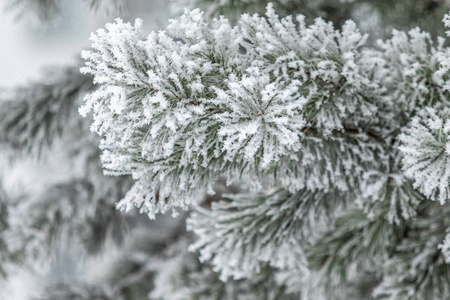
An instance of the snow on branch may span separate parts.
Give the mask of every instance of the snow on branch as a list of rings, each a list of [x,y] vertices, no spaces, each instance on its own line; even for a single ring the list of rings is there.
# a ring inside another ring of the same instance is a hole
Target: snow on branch
[[[302,244],[312,241],[319,236],[322,230],[335,219],[350,200],[346,194],[340,193],[333,193],[327,194],[305,190],[292,194],[284,190],[280,190],[265,194],[243,194],[230,195],[230,199],[212,203],[212,210],[200,209],[187,220],[187,229],[193,231],[199,239],[190,246],[190,251],[199,250],[201,261],[212,260],[214,270],[221,272],[221,279],[225,280],[229,277],[236,279],[247,278],[260,272],[265,263],[280,270],[297,270],[304,275],[308,272]]]
[[[372,295],[376,298],[393,300],[400,299],[414,300],[417,299],[443,299],[448,298],[449,292],[450,278],[448,275],[450,271],[450,266],[446,260],[448,252],[446,232],[449,227],[449,206],[436,203],[428,203],[427,206],[422,208],[421,215],[414,219],[400,241],[391,252],[389,259],[384,264],[383,277],[381,282],[374,290]]]
[[[86,97],[86,103],[79,111],[83,115],[93,112],[92,130],[104,137],[101,144],[103,165],[106,173],[111,175],[132,174],[137,183],[118,207],[129,210],[134,204],[153,217],[155,213],[195,203],[203,190],[211,190],[213,183],[220,177],[224,176],[233,181],[245,178],[254,183],[254,189],[260,189],[261,175],[281,160],[295,163],[302,148],[301,137],[311,128],[325,137],[348,126],[356,128],[359,123],[373,117],[378,109],[371,99],[376,96],[377,83],[371,80],[373,66],[367,63],[361,50],[366,39],[351,21],[347,22],[341,32],[319,18],[312,26],[306,26],[301,15],[295,23],[291,16],[280,20],[269,3],[265,17],[242,15],[239,27],[232,27],[225,18],[215,19],[209,25],[199,10],[187,11],[178,20],[172,20],[165,31],[153,32],[145,39],[142,35],[142,21],[138,20],[132,25],[118,20],[91,36],[93,50],[82,52],[87,65],[81,72],[93,74],[99,89]]]
[[[439,110],[431,108],[426,108],[413,118],[411,124],[399,138],[402,144],[399,148],[403,155],[402,163],[404,172],[406,176],[414,180],[414,186],[420,190],[427,198],[440,201],[442,205],[449,199],[450,191],[450,109],[446,108]]]

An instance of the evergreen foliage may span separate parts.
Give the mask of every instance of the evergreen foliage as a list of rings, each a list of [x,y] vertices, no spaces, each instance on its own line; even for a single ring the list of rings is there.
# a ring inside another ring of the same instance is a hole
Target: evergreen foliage
[[[2,190],[0,196],[0,234],[1,232],[0,239],[0,274],[1,278],[6,278],[7,274],[5,263],[6,265],[11,258],[8,245],[3,237],[5,232],[7,231],[9,226],[8,221],[8,209],[6,196]]]
[[[278,14],[282,16],[301,14],[310,22],[319,17],[332,22],[339,29],[347,19],[353,19],[363,27],[365,31],[376,37],[388,36],[392,29],[408,30],[415,26],[419,26],[424,30],[431,33],[435,37],[444,34],[440,21],[443,15],[447,13],[450,7],[447,0],[418,0],[412,1],[400,0],[287,0],[273,0],[272,2]],[[238,21],[240,15],[244,12],[251,14],[256,13],[263,15],[268,1],[262,0],[223,0],[219,1],[207,0],[179,0],[172,3],[174,13],[181,14],[185,8],[193,9],[198,8],[205,12],[206,18],[211,19],[224,15],[234,23]]]
[[[26,87],[20,87],[8,94],[6,99],[2,99],[0,115],[0,143],[4,144],[13,149],[15,158],[19,154],[40,157],[41,152],[46,153],[46,149],[51,148],[54,141],[60,137],[78,133],[85,133],[86,122],[76,116],[74,109],[80,105],[80,101],[84,94],[94,89],[91,77],[79,74],[77,68],[66,68],[62,70],[48,70],[47,82],[38,82]],[[94,141],[96,139],[88,135]]]
[[[145,34],[142,19],[130,24],[118,19],[91,35],[92,49],[81,52],[85,63],[80,75],[76,67],[64,70],[56,79],[17,90],[0,103],[0,145],[17,151],[10,158],[11,163],[28,156],[42,160],[58,152],[80,171],[68,180],[48,186],[39,193],[15,198],[0,197],[0,273],[9,277],[10,265],[18,261],[32,270],[34,261],[41,261],[64,250],[67,243],[81,243],[87,258],[107,251],[107,244],[117,247],[97,280],[55,282],[34,299],[383,299],[450,299],[450,208],[449,92],[450,51],[444,37],[435,37],[445,26],[450,27],[450,16],[446,15],[439,30],[435,23],[403,31],[420,14],[423,21],[438,17],[439,24],[446,7],[444,1],[328,1],[280,0],[271,5],[263,1],[223,1],[195,0],[188,3],[193,8],[170,21],[166,29]],[[365,30],[364,14],[368,9],[371,16],[388,24],[377,33]],[[149,216],[152,222],[136,214],[135,208]],[[170,211],[175,219],[160,215]],[[399,28],[385,34],[393,25]],[[56,1],[45,3],[55,8]]]
[[[303,15],[280,19],[269,4],[265,17],[243,14],[234,28],[223,18],[213,20],[208,24],[199,10],[187,11],[177,20],[172,20],[167,29],[143,38],[140,19],[133,25],[117,21],[91,36],[93,51],[82,52],[88,66],[81,71],[94,75],[94,82],[101,84],[99,91],[87,96],[81,114],[94,113],[92,129],[106,138],[101,146],[104,167],[112,174],[133,174],[136,186],[121,202],[121,207],[128,209],[134,204],[150,215],[194,203],[199,189],[210,190],[212,182],[225,175],[229,183],[240,183],[248,193],[231,196],[228,200],[212,204],[212,211],[201,209],[189,218],[188,227],[199,237],[190,250],[199,250],[201,261],[211,260],[223,280],[251,278],[267,265],[283,274],[328,278],[316,288],[327,296],[339,284],[351,282],[350,272],[362,272],[379,279],[390,273],[379,265],[396,258],[395,246],[403,244],[402,233],[425,199],[413,188],[418,188],[427,199],[447,200],[448,182],[446,156],[446,114],[447,98],[445,60],[446,51],[441,38],[435,47],[429,34],[414,28],[408,33],[394,31],[391,39],[379,42],[379,48],[366,47],[367,37],[359,32],[355,23],[348,21],[338,31],[320,18],[308,26]],[[363,211],[332,218],[322,218],[315,211],[325,210],[325,216],[350,207],[359,207]],[[446,284],[434,286],[436,297]],[[263,188],[276,191],[260,194]],[[302,288],[295,290],[308,296]],[[434,251],[439,254],[438,242]]]
[[[59,283],[50,286],[46,289],[46,293],[41,297],[34,298],[33,300],[58,300],[62,299],[73,300],[84,300],[88,299],[97,300],[107,300],[118,299],[116,298],[112,298],[104,291],[100,288],[95,286],[83,285],[78,285],[74,283],[66,284],[68,283]]]

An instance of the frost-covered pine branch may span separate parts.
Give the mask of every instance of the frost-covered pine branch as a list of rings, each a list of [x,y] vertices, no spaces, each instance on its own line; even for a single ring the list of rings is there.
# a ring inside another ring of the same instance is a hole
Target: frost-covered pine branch
[[[155,270],[155,286],[148,297],[153,300],[160,299],[167,300],[172,299],[176,300],[195,299],[247,299],[251,300],[255,299],[298,299],[298,294],[287,293],[286,289],[278,284],[275,270],[267,266],[263,268],[261,272],[250,278],[236,281],[232,280],[225,282],[221,281],[218,275],[209,263],[202,263],[197,260],[197,253],[191,253],[187,252],[187,246],[190,240],[182,239],[168,247],[166,251],[166,257],[154,260]]]
[[[448,221],[449,209],[446,205],[442,206],[438,203],[427,203],[419,209],[420,215],[412,221],[400,243],[397,243],[390,258],[384,266],[384,275],[380,284],[374,291],[374,295],[382,299],[438,299],[447,298],[449,294],[449,275],[450,269],[443,254],[441,244],[445,237],[446,231],[449,227]]]
[[[0,144],[19,151],[23,156],[44,153],[51,158],[56,148],[72,167],[83,171],[64,182],[49,186],[39,194],[30,194],[0,207],[0,271],[11,250],[17,259],[41,258],[58,245],[80,240],[88,252],[98,253],[111,237],[121,254],[111,259],[111,271],[99,282],[60,282],[48,288],[41,298],[105,298],[202,299],[366,299],[372,296],[382,299],[449,299],[449,215],[448,114],[450,54],[444,39],[416,28],[407,32],[393,31],[391,36],[373,45],[353,21],[332,24],[321,19],[310,22],[308,16],[279,18],[270,4],[265,16],[239,15],[239,0],[235,9],[225,8],[224,13],[236,14],[237,28],[224,18],[211,19],[195,9],[172,21],[165,30],[144,35],[141,20],[132,25],[118,20],[92,36],[93,49],[82,54],[87,61],[83,71],[94,75],[95,88],[90,77],[68,68],[58,80],[21,89],[0,103]],[[114,210],[117,199],[121,209],[132,210],[136,206],[153,218],[160,212],[193,209],[187,220],[188,228],[196,234],[194,238],[180,226],[169,233],[159,219],[150,226],[133,214],[124,217]],[[213,194],[217,179],[239,187],[232,195],[224,194],[204,201],[204,193]],[[75,112],[86,92],[90,93],[80,112],[93,115],[91,129],[101,135],[100,139],[86,131],[92,119],[78,119]],[[133,176],[134,187],[128,192],[129,177],[103,178],[96,147],[99,140],[105,174]],[[346,4],[353,17],[362,3],[376,9],[382,1],[353,1]],[[143,226],[123,234],[124,219],[132,219]],[[414,2],[428,13],[426,1]],[[278,5],[280,15],[295,13],[295,9],[284,11]],[[396,9],[410,4],[399,0]]]
[[[442,37],[435,42],[431,35],[417,28],[407,32],[393,31],[392,36],[371,47],[354,22],[348,21],[339,29],[319,18],[308,26],[304,16],[280,18],[269,4],[265,16],[242,14],[234,28],[225,17],[207,21],[200,10],[187,11],[179,18],[171,21],[166,30],[143,35],[142,20],[137,20],[134,25],[118,20],[92,35],[92,50],[82,52],[87,65],[81,72],[92,74],[99,89],[87,96],[85,105],[80,109],[82,115],[93,114],[91,129],[103,137],[101,144],[103,167],[108,175],[133,175],[135,183],[118,207],[130,211],[135,205],[152,218],[158,213],[199,205],[203,192],[213,193],[213,184],[221,178],[240,186],[239,192],[212,203],[211,208],[199,208],[188,218],[188,226],[199,238],[191,246],[191,250],[198,250],[203,261],[211,260],[212,268],[223,278],[252,279],[268,267],[273,268],[279,285],[306,298],[315,294],[344,296],[352,286],[366,287],[365,296],[382,280],[375,295],[382,295],[393,270],[379,266],[400,259],[406,268],[416,268],[416,264],[402,256],[403,246],[419,228],[416,224],[429,212],[431,222],[434,209],[424,209],[432,199],[447,205],[450,168],[447,163],[448,56]],[[442,261],[448,247],[444,241],[447,225],[443,223],[428,245],[425,231],[421,243]],[[441,300],[450,288],[445,281],[433,281],[436,292],[428,292],[428,285],[415,287],[419,295]],[[439,264],[439,273],[434,273],[434,262],[425,263],[423,267],[410,271],[433,279],[450,269],[446,264]],[[365,273],[365,278],[357,278],[356,273]],[[438,213],[444,217],[447,210],[443,209]]]
[[[299,274],[307,272],[307,262],[302,247],[319,236],[325,224],[338,214],[348,202],[347,195],[341,193],[337,194],[314,192],[304,189],[292,194],[284,190],[280,190],[266,194],[254,195],[236,194],[227,201],[213,203],[212,211],[202,209],[192,215],[188,221],[187,228],[195,233],[200,238],[190,246],[191,250],[199,250],[201,262],[211,260],[215,271],[220,272],[223,281],[230,277],[236,279],[249,278],[258,273],[267,265],[282,270],[295,268]]]
[[[112,256],[101,280],[60,282],[48,287],[41,298],[158,299],[354,299],[450,299],[449,177],[448,124],[450,53],[444,38],[435,38],[435,31],[427,32],[417,28],[408,31],[394,30],[390,36],[376,43],[352,21],[332,24],[321,19],[310,21],[311,15],[328,10],[317,6],[303,16],[279,18],[270,5],[265,16],[238,15],[242,4],[256,4],[253,9],[263,12],[263,1],[221,2],[203,14],[198,10],[187,11],[164,30],[144,35],[141,20],[132,25],[118,21],[92,35],[93,49],[82,54],[87,61],[84,70],[96,79],[69,69],[57,80],[24,88],[0,103],[0,144],[27,156],[51,158],[58,151],[78,173],[74,177],[18,199],[0,200],[0,273],[8,276],[5,264],[13,259],[27,261],[43,257],[62,244],[81,243],[88,254],[103,252],[110,244],[119,247],[117,256]],[[424,20],[437,15],[440,23],[443,1],[385,1],[346,1],[343,15],[355,16],[368,6],[376,15],[388,6],[396,10],[414,5],[421,8]],[[160,212],[190,210],[179,219],[153,223],[134,214],[123,215],[115,210],[115,202],[122,197],[118,207],[131,211],[136,206],[153,218]],[[230,193],[205,199],[205,193],[213,194],[217,179],[239,187]],[[280,15],[295,13],[294,1],[277,1]],[[93,115],[93,120],[77,118],[76,111],[86,91],[90,94],[80,112]],[[236,20],[237,28],[225,18],[210,20],[218,8]],[[100,140],[104,170],[107,175],[132,175],[112,178],[102,177],[97,144]],[[382,20],[391,20],[402,29],[405,22],[383,14]],[[134,187],[125,195],[133,175]],[[87,133],[89,125],[100,137]],[[192,234],[184,231],[184,217]],[[131,219],[132,231],[123,230]],[[413,11],[404,20],[417,16]],[[443,19],[448,27],[450,16]]]
[[[214,20],[210,28],[198,10],[188,12],[178,20],[173,20],[165,32],[151,33],[147,40],[142,40],[140,20],[134,26],[120,22],[107,25],[107,30],[100,30],[92,37],[94,50],[82,53],[88,64],[82,71],[94,74],[96,83],[101,84],[99,90],[87,97],[87,102],[80,112],[85,115],[92,110],[94,115],[93,130],[106,137],[101,143],[103,167],[111,174],[131,174],[138,181],[119,206],[129,210],[134,203],[151,216],[158,212],[196,202],[199,191],[208,190],[219,177],[224,176],[231,180],[239,179],[251,185],[249,189],[258,190],[262,184],[276,186],[280,183],[290,191],[304,187],[291,185],[295,180],[300,185],[306,185],[299,178],[305,176],[297,167],[306,164],[310,156],[301,150],[304,143],[309,149],[307,140],[317,136],[316,141],[330,142],[334,147],[348,139],[353,143],[360,143],[364,150],[355,152],[351,149],[335,154],[351,161],[359,161],[356,165],[343,162],[335,167],[328,167],[325,156],[323,170],[330,176],[311,177],[316,186],[311,189],[333,189],[337,184],[342,191],[347,191],[355,178],[342,178],[336,174],[360,172],[371,164],[382,165],[372,157],[386,155],[377,135],[357,129],[360,122],[376,117],[377,108],[372,99],[376,97],[377,83],[364,75],[373,73],[372,64],[381,60],[365,59],[360,50],[366,38],[357,31],[354,23],[348,22],[341,32],[333,29],[332,25],[321,20],[307,27],[300,16],[298,27],[291,18],[280,20],[270,6],[266,18],[243,15],[240,27],[232,28],[226,19]],[[320,169],[312,163],[310,171],[320,173]],[[259,28],[265,35],[255,33],[254,28]]]
[[[428,107],[413,118],[410,126],[400,138],[403,143],[400,149],[404,155],[403,160],[403,168],[406,176],[414,180],[414,185],[428,198],[445,203],[450,197],[450,189],[449,185],[450,179],[450,122],[449,120],[450,112],[447,106],[437,111]]]

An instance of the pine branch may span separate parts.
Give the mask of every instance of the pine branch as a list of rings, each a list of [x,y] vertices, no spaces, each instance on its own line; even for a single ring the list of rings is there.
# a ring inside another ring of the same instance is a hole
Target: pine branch
[[[414,186],[420,190],[426,197],[432,200],[438,200],[443,204],[449,199],[450,195],[450,123],[449,121],[450,111],[447,106],[440,110],[429,108],[420,111],[417,117],[413,118],[411,124],[400,137],[402,144],[399,148],[403,155],[402,164],[406,176],[414,180]]]
[[[377,171],[372,171],[364,173],[361,188],[361,194],[359,198],[356,202],[359,208],[372,220],[382,218],[392,223],[400,224],[416,215],[416,210],[425,199],[400,172],[396,173],[384,173]]]
[[[449,208],[447,205],[442,206],[433,203],[426,206],[425,212],[422,212],[418,218],[414,220],[402,241],[395,248],[391,256],[386,265],[385,275],[381,283],[374,292],[374,295],[382,299],[440,299],[448,297],[450,290],[450,283],[449,278],[450,266],[445,262],[445,258],[438,245],[444,240],[447,228],[449,228],[448,220]]]
[[[31,300],[59,300],[63,299],[68,300],[84,300],[88,299],[93,300],[121,300],[121,298],[113,297],[108,293],[101,287],[92,285],[84,284],[78,284],[71,282],[69,283],[58,283],[47,287],[44,292],[42,296],[35,297]]]
[[[345,22],[340,30],[320,19],[306,26],[305,16],[279,18],[270,4],[265,17],[242,15],[236,28],[223,18],[207,22],[199,10],[187,11],[163,31],[152,33],[144,40],[141,19],[133,25],[118,20],[92,36],[92,50],[83,52],[87,64],[83,71],[92,74],[100,88],[87,96],[81,114],[93,113],[92,129],[103,138],[101,144],[103,167],[109,175],[131,174],[137,182],[118,206],[130,211],[135,205],[152,218],[158,213],[197,203],[205,190],[212,194],[215,181],[224,176],[231,183],[240,183],[246,192],[231,196],[225,201],[213,202],[210,210],[200,209],[188,220],[188,227],[200,237],[190,248],[199,251],[202,261],[212,260],[213,270],[220,272],[221,279],[251,279],[269,269],[275,271],[277,283],[290,292],[314,295],[314,287],[324,297],[343,297],[351,287],[363,287],[365,296],[382,279],[379,296],[445,299],[450,293],[448,283],[437,278],[448,275],[444,257],[440,253],[448,224],[439,220],[438,230],[429,232],[431,221],[424,221],[429,227],[418,226],[422,219],[432,219],[423,208],[431,200],[439,200],[444,204],[448,198],[450,166],[447,161],[449,54],[441,39],[435,47],[429,34],[416,29],[407,33],[394,31],[392,38],[380,43],[378,48],[368,47],[366,38],[352,21]],[[154,270],[148,264],[125,284],[151,275]],[[398,269],[379,265],[401,261],[405,276],[398,275]],[[362,211],[347,211],[332,225],[340,208],[350,209],[356,206]],[[354,272],[363,272],[369,280],[361,282]],[[343,282],[347,287],[336,288]]]
[[[31,154],[39,158],[44,149],[49,148],[57,138],[66,134],[71,129],[78,129],[86,123],[82,118],[78,118],[76,114],[77,109],[84,94],[93,90],[92,78],[88,76],[79,74],[77,66],[60,71],[49,71],[50,75],[53,79],[46,83],[35,83],[30,86],[17,89],[9,97],[11,98],[0,102],[0,143],[12,148],[18,153]]]
[[[270,6],[266,18],[242,16],[240,28],[232,28],[226,20],[213,21],[211,29],[198,11],[188,12],[177,21],[172,21],[166,32],[152,33],[147,41],[141,42],[141,21],[133,25],[121,23],[111,24],[93,36],[93,50],[82,53],[88,64],[82,71],[94,74],[100,90],[88,96],[82,114],[92,110],[94,114],[93,128],[105,138],[102,143],[104,166],[111,175],[131,174],[139,180],[121,204],[122,209],[131,209],[133,203],[153,217],[157,212],[197,202],[198,190],[211,190],[213,182],[223,176],[231,179],[240,178],[253,183],[256,191],[260,186],[261,175],[276,161],[285,161],[289,168],[297,159],[294,154],[301,153],[302,128],[316,127],[324,137],[349,125],[356,126],[376,114],[376,105],[367,102],[360,95],[375,95],[377,84],[366,77],[366,72],[372,73],[359,51],[366,39],[358,31],[350,21],[344,26],[342,32],[333,30],[332,25],[319,20],[308,28],[300,17],[298,26],[289,18],[280,21]],[[263,38],[255,33],[254,27],[267,33]],[[291,175],[284,177],[291,182],[298,177]],[[245,54],[240,51],[240,44],[246,48]]]
[[[449,11],[445,0],[418,0],[414,1],[402,0],[366,0],[350,1],[318,0],[314,1],[306,0],[276,0],[271,1],[279,14],[283,16],[301,14],[305,15],[309,22],[315,18],[320,17],[335,24],[336,28],[341,28],[347,19],[353,19],[366,32],[379,38],[389,35],[391,28],[406,30],[420,25],[423,30],[431,33],[433,37],[442,35],[443,31],[440,21],[442,16]],[[181,14],[185,8],[191,9],[199,8],[205,11],[205,16],[209,19],[217,18],[222,15],[230,19],[234,24],[242,13],[254,13],[263,14],[269,1],[261,0],[223,0],[218,2],[209,0],[177,0],[172,5],[173,12]]]
[[[5,241],[4,237],[5,233],[9,228],[7,197],[2,188],[0,191],[0,279],[4,279],[8,276],[7,266],[14,258],[10,254],[8,243]]]
[[[40,23],[44,23],[52,19],[60,13],[59,0],[39,0],[35,1],[25,0],[9,0],[6,9],[9,10],[16,10],[16,18],[21,19],[28,15],[35,18],[35,22]]]
[[[53,186],[39,195],[25,195],[17,204],[10,207],[10,228],[5,234],[8,244],[13,244],[15,248],[10,250],[27,265],[33,261],[59,255],[60,251],[70,243],[75,241],[83,245],[88,254],[99,252],[105,245],[106,241],[112,240],[119,245],[123,240],[128,228],[133,224],[132,219],[123,215],[115,209],[115,201],[122,196],[129,187],[129,179],[125,177],[120,179],[104,178],[102,184],[93,185],[89,180],[75,180]],[[24,215],[28,217],[24,220]]]
[[[322,229],[326,228],[345,206],[349,202],[348,195],[342,193],[330,194],[302,190],[292,194],[283,190],[265,194],[238,194],[230,196],[230,200],[212,203],[212,211],[201,209],[188,219],[187,228],[193,231],[199,239],[190,246],[191,251],[199,250],[201,261],[211,260],[215,271],[221,272],[221,279],[225,280],[229,277],[236,279],[249,278],[261,272],[261,268],[266,263],[272,267],[282,269],[291,269],[306,270],[306,263],[302,246],[318,237]]]
[[[229,299],[246,299],[250,300],[265,299],[271,300],[280,299],[298,299],[298,294],[287,294],[285,288],[279,285],[276,278],[276,272],[272,269],[267,267],[263,269],[261,273],[247,280],[229,280],[226,282],[221,281],[218,275],[208,263],[203,264],[198,261],[196,254],[188,253],[187,248],[188,241],[181,240],[169,247],[167,253],[169,256],[163,259],[156,259],[153,263],[157,266],[157,270],[154,282],[155,286],[150,295],[150,299],[173,300],[179,300],[210,299],[214,300]]]
[[[399,241],[403,230],[403,223],[400,227],[394,226],[381,217],[373,220],[368,219],[362,211],[349,211],[337,220],[335,224],[315,243],[305,250],[308,259],[310,270],[314,273],[318,273],[311,276],[311,280],[321,280],[316,283],[318,290],[323,289],[325,294],[330,297],[344,285],[351,286],[357,286],[361,276],[371,276],[376,283],[383,274],[383,266],[390,256],[395,246]]]

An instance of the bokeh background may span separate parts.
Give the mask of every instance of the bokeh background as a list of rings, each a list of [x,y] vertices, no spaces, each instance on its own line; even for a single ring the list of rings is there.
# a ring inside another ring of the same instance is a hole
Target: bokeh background
[[[30,9],[30,7],[18,5],[14,7],[14,1],[2,0],[0,4],[0,94],[8,94],[16,89],[35,83],[39,83],[54,80],[54,71],[65,67],[81,65],[80,52],[90,46],[89,36],[92,32],[119,17],[125,21],[132,21],[136,18],[144,18],[146,31],[164,27],[169,17],[169,2],[162,0],[128,0],[125,8],[117,8],[107,3],[95,9],[91,8],[85,1],[61,0],[57,11],[47,19],[40,19],[39,12]],[[17,300],[27,300],[39,294],[50,284],[62,281],[77,281],[90,282],[111,261],[118,252],[114,245],[110,245],[101,255],[87,258],[79,245],[73,244],[70,251],[65,251],[56,258],[37,263],[32,273],[28,268],[18,267],[8,281],[0,286],[0,299]],[[44,162],[34,159],[24,159],[13,164],[7,163],[4,155],[0,158],[2,169],[3,186],[10,197],[22,197],[26,194],[35,194],[46,193],[49,187],[79,176],[82,172],[73,168],[65,159],[57,156]]]

